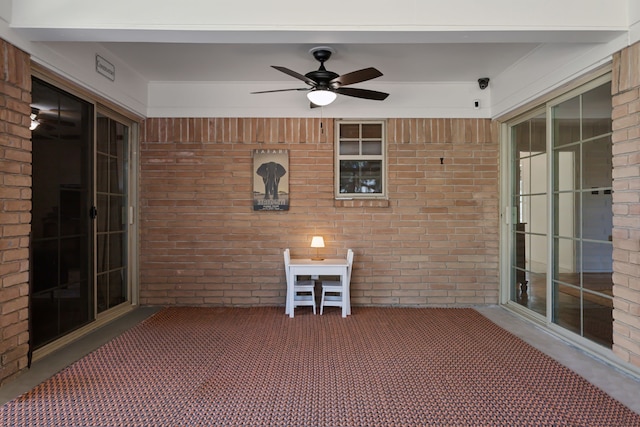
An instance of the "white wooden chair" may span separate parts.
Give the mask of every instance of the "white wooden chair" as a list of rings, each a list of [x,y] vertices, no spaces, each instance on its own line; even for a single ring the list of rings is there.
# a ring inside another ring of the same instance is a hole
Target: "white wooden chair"
[[[295,277],[290,277],[289,271],[290,259],[290,251],[287,247],[284,252],[285,273],[287,282],[287,296],[289,293],[289,287],[293,285],[293,299],[291,307],[287,307],[286,314],[290,314],[293,318],[293,312],[296,306],[312,306],[314,316],[316,313],[315,282],[314,280],[299,280]],[[290,309],[292,313],[288,313]]]
[[[322,293],[320,310],[320,314],[323,315],[323,308],[326,306],[332,306],[341,307],[345,304],[349,304],[348,297],[348,290],[346,296],[344,290],[344,289],[340,281],[322,281]],[[350,249],[348,249],[347,254],[348,267],[347,268],[347,282],[346,287],[350,287],[350,282],[353,262],[354,256],[354,252]]]

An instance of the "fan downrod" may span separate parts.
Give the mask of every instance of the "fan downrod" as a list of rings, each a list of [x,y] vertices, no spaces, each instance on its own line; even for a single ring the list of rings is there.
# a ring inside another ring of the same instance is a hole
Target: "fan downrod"
[[[326,61],[330,59],[331,55],[336,52],[334,49],[328,46],[319,46],[313,48],[309,51],[317,61],[319,61],[322,65]]]

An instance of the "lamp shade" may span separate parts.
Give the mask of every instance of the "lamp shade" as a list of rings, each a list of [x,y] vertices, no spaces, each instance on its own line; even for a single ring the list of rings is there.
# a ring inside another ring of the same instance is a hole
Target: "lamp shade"
[[[314,236],[312,237],[311,246],[313,248],[323,248],[325,247],[324,240],[322,236]]]
[[[335,100],[337,96],[334,92],[326,90],[317,89],[309,92],[307,94],[309,101],[316,105],[321,106],[325,106],[331,104]]]

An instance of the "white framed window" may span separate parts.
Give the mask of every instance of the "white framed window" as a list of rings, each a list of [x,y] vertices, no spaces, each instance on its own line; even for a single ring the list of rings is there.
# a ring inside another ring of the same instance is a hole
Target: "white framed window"
[[[345,120],[337,120],[335,128],[336,133],[335,142],[335,197],[339,199],[350,198],[386,198],[386,174],[387,166],[385,121],[379,120],[357,121]]]

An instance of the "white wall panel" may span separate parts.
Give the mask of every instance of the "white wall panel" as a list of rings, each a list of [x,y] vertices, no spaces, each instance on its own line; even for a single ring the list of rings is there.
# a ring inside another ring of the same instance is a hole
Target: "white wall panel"
[[[587,44],[580,45],[572,44],[550,44],[542,45],[539,49],[492,80],[492,117],[498,117],[545,94],[550,91],[610,61],[611,55],[627,45],[627,36],[625,35],[609,43]]]

